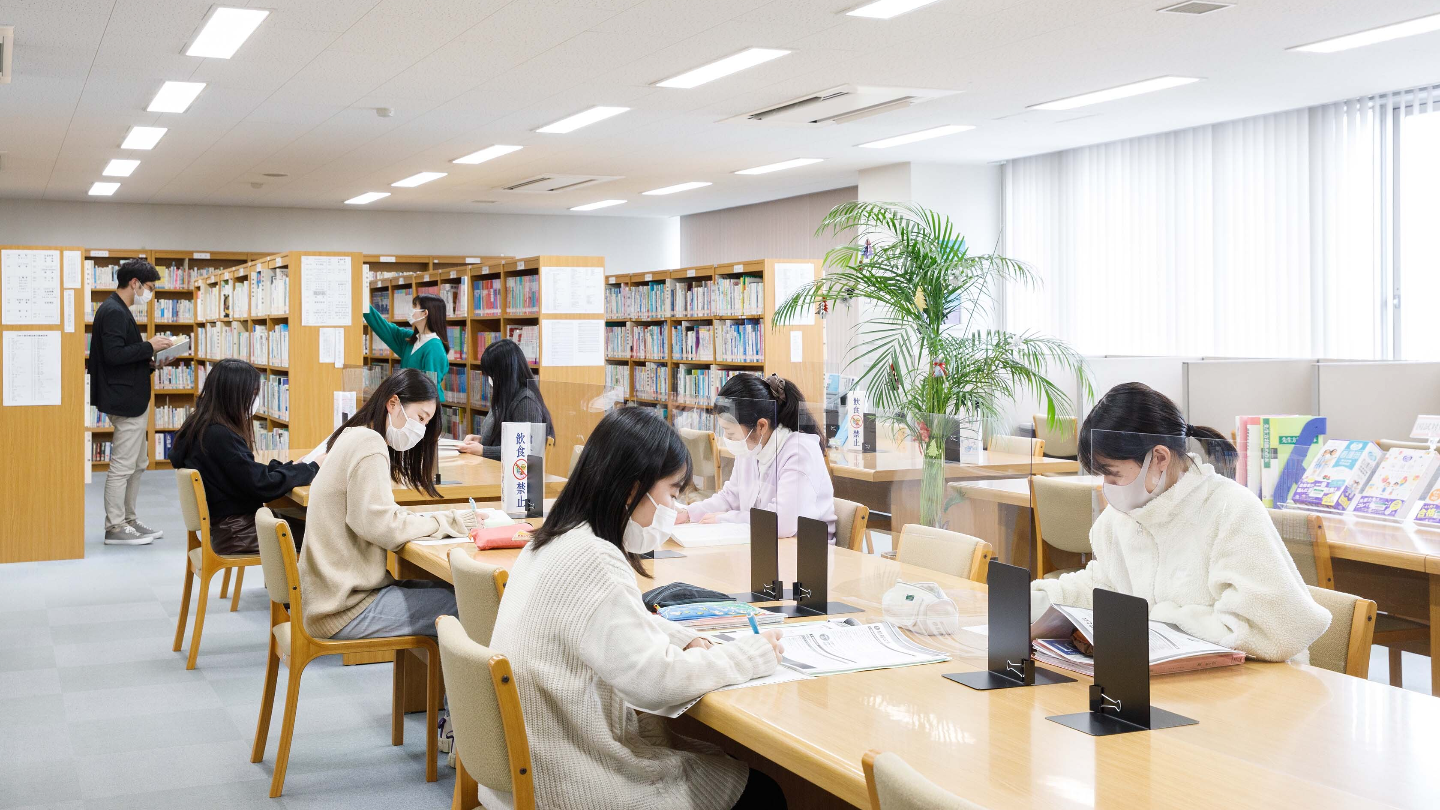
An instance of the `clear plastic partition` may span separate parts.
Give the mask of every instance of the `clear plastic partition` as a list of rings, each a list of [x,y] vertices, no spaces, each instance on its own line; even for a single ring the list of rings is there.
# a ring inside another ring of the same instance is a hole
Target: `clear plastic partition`
[[[530,384],[530,393],[543,404],[550,414],[550,425],[547,431],[546,467],[548,473],[567,479],[595,428],[608,412],[624,406],[623,392],[601,384],[536,379]]]
[[[1161,470],[1165,473],[1162,491],[1184,473],[1197,469],[1205,473],[1214,472],[1234,480],[1238,452],[1228,439],[1118,431],[1091,430],[1082,432],[1079,441],[1079,460],[1085,473],[1094,476],[1119,476],[1122,484],[1130,482],[1139,468],[1145,466],[1149,477],[1146,486],[1153,487]]]
[[[772,399],[750,399],[717,396],[712,407],[713,429],[707,434],[682,428],[681,435],[691,449],[692,460],[696,466],[695,476],[698,480],[690,514],[701,522],[749,524],[751,507],[777,512],[780,536],[794,536],[795,501],[791,496],[782,504],[777,486],[780,470],[794,452],[789,445],[794,435],[777,425],[777,405]]]

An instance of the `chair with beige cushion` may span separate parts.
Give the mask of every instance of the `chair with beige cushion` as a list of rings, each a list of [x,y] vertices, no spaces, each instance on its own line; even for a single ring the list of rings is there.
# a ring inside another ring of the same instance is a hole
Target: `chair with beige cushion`
[[[454,583],[460,623],[471,639],[481,645],[489,645],[508,576],[506,569],[476,560],[470,546],[452,548],[448,556]],[[468,775],[464,763],[457,750],[451,751],[456,772],[454,807],[475,806],[467,801],[476,794],[475,780]]]
[[[1053,578],[1077,569],[1055,570],[1050,558],[1050,547],[1074,554],[1091,555],[1090,531],[1099,510],[1097,500],[1098,485],[1084,479],[1056,476],[1032,476],[1030,480],[1031,498],[1035,543],[1035,573],[1039,577]]]
[[[1313,598],[1331,613],[1332,620],[1328,629],[1309,647],[1310,665],[1365,679],[1367,677],[1376,616],[1376,602],[1348,594],[1311,585],[1309,589]]]
[[[965,534],[931,527],[911,522],[903,527],[897,545],[896,557],[899,562],[941,572],[985,584],[988,571],[988,561],[994,556],[993,549],[987,542]]]
[[[881,752],[872,749],[863,756],[862,761],[872,810],[986,810],[982,806],[953,794],[936,785],[910,766],[898,754]]]
[[[1043,456],[1045,444],[1044,440],[1010,435],[997,435],[991,437],[988,448],[989,452],[1002,453],[1019,456],[1030,456],[1038,459]]]
[[[442,616],[437,621],[438,639],[448,693],[456,746],[471,765],[458,775],[453,810],[467,810],[479,806],[480,787],[487,793],[485,808],[504,807],[519,810],[535,810],[534,786],[529,744],[514,674],[507,658],[476,642],[456,617]]]
[[[1273,522],[1303,579],[1307,585],[1333,590],[1334,583],[1332,560],[1323,518],[1292,510],[1272,510],[1268,511]],[[1421,655],[1430,655],[1429,624],[1383,612],[1377,612],[1374,620],[1373,643],[1387,647],[1390,685],[1398,687],[1403,686],[1402,653],[1408,651]]]
[[[863,546],[866,553],[873,553],[873,546],[870,539],[868,530],[869,508],[861,504],[840,498],[833,498],[836,517],[836,543],[845,547],[852,551],[860,551]]]
[[[211,578],[217,573],[224,571],[226,581],[222,586],[222,599],[231,569],[237,569],[230,610],[237,611],[244,567],[258,565],[262,562],[258,555],[221,556],[212,550],[210,535],[211,526],[207,500],[200,472],[192,469],[177,469],[176,474],[179,499],[187,531],[187,547],[184,584],[173,650],[180,651],[188,616],[193,578],[198,578],[200,582],[195,622],[186,669],[193,670],[196,664],[208,602]]]
[[[1033,414],[1032,421],[1036,437],[1044,443],[1045,455],[1055,458],[1074,459],[1078,456],[1078,420],[1074,417],[1058,417],[1053,428],[1045,414]]]
[[[697,499],[708,497],[721,489],[720,455],[716,438],[714,432],[681,428],[677,430],[691,455],[694,481],[694,493]]]
[[[306,665],[318,657],[333,655],[400,651],[408,649],[424,649],[427,655],[426,780],[437,781],[437,725],[440,700],[440,663],[436,639],[421,635],[344,640],[316,639],[303,628],[303,605],[296,552],[288,523],[275,517],[268,508],[261,508],[255,515],[266,588],[271,600],[271,623],[265,681],[251,762],[263,760],[273,708],[280,662],[285,661],[289,671],[281,736],[270,791],[271,799],[282,795],[297,709],[301,678]],[[405,680],[405,667],[397,660],[393,670],[391,745],[403,745]]]

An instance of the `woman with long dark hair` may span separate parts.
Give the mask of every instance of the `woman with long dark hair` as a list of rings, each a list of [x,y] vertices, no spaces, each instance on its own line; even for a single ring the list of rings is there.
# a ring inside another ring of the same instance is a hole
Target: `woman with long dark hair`
[[[1187,449],[1190,438],[1207,445],[1206,455],[1223,466],[1233,466],[1236,451],[1229,441],[1215,429],[1189,424],[1173,401],[1142,383],[1134,382],[1115,386],[1093,407],[1081,427],[1078,445],[1079,461],[1087,471],[1104,477],[1103,492],[1109,505],[1090,528],[1093,559],[1080,571],[1032,582],[1032,612],[1038,616],[1050,603],[1090,608],[1095,587],[1147,598],[1151,619],[1174,624],[1191,635],[1271,662],[1305,657],[1309,646],[1327,629],[1331,614],[1314,601],[1259,498]]]
[[[266,502],[280,498],[295,487],[308,485],[319,471],[319,464],[272,461],[260,465],[254,458],[254,424],[252,420],[261,389],[262,375],[254,366],[240,359],[225,359],[210,369],[193,411],[175,435],[170,460],[175,469],[196,469],[202,476],[211,525],[210,535],[213,551],[223,555],[253,555],[259,553],[254,513]],[[305,522],[289,515],[296,541],[302,538]]]
[[[780,536],[794,536],[801,516],[827,522],[832,544],[835,538],[834,490],[825,466],[823,440],[806,407],[803,396],[795,384],[778,376],[763,377],[743,372],[729,379],[719,391],[721,399],[715,411],[717,433],[723,433],[722,442],[735,458],[733,474],[718,493],[681,511],[679,521],[748,523],[752,506],[777,512]]]
[[[374,334],[394,352],[399,359],[401,368],[417,369],[432,374],[437,385],[443,382],[449,368],[448,354],[450,349],[446,331],[447,308],[444,299],[434,295],[424,294],[413,297],[411,310],[406,316],[411,328],[407,329],[394,324],[372,308],[367,309],[364,318]]]
[[[693,631],[647,612],[636,584],[636,571],[647,577],[639,558],[665,541],[675,518],[676,499],[692,476],[690,456],[678,434],[653,409],[623,408],[608,413],[597,425],[545,523],[514,564],[496,620],[491,648],[508,656],[514,666],[536,771],[536,805],[557,810],[587,810],[598,807],[655,807],[724,810],[731,808],[785,808],[785,798],[773,780],[724,755],[696,753],[698,743],[676,739],[674,745],[642,731],[643,721],[635,709],[655,712],[690,701],[709,691],[773,673],[781,651],[779,632],[737,634],[737,640],[714,646]]]
[[[551,414],[544,402],[529,365],[520,346],[512,340],[502,339],[490,344],[481,355],[479,370],[489,381],[491,390],[489,410],[482,423],[480,433],[467,435],[459,447],[461,451],[496,459],[500,457],[500,427],[505,422],[546,423],[548,438],[555,435]]]
[[[437,386],[417,369],[401,369],[382,382],[360,410],[328,438],[326,462],[311,486],[308,509],[308,534],[299,559],[299,572],[305,593],[304,618],[306,629],[316,637],[346,639],[402,635],[435,635],[434,621],[439,615],[456,613],[454,593],[447,585],[426,580],[395,581],[386,570],[386,551],[396,551],[412,540],[467,536],[477,523],[470,509],[413,513],[396,505],[392,488],[397,482],[433,497],[439,497],[434,485],[439,430]]]

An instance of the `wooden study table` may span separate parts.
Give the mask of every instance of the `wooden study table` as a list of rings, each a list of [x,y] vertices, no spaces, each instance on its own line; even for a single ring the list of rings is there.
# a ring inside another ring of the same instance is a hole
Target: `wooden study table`
[[[988,808],[1332,808],[1434,808],[1440,794],[1440,700],[1304,665],[1250,663],[1230,668],[1154,678],[1152,703],[1201,721],[1195,726],[1095,739],[1044,719],[1048,716],[1085,710],[1089,681],[979,693],[941,678],[942,673],[985,668],[986,637],[965,629],[951,636],[915,636],[919,642],[948,651],[956,660],[941,664],[831,676],[807,681],[713,693],[700,700],[686,715],[854,806],[869,808],[860,757],[870,748],[896,752],[929,779]],[[899,579],[938,582],[960,607],[962,626],[985,624],[985,587],[936,572],[832,547],[830,597],[865,609],[865,621],[879,619],[881,595]],[[637,580],[643,589],[678,580],[723,591],[741,590],[749,583],[747,546],[682,549],[686,557],[648,562],[654,580]],[[408,572],[449,579],[448,546],[407,546],[398,555]],[[794,579],[794,541],[781,540],[781,579]],[[510,567],[519,551],[474,552],[490,564]]]
[[[946,528],[986,540],[995,548],[998,558],[1007,563],[1033,569],[1035,543],[1030,481],[1028,477],[951,482],[948,487],[960,496],[959,503],[950,502],[946,511]],[[1079,567],[1080,557],[1052,547],[1049,551],[1057,568]],[[1077,475],[1070,478],[1100,486],[1101,476]]]
[[[443,503],[465,503],[470,499],[492,501],[500,499],[502,479],[501,465],[498,461],[470,454],[460,454],[459,456],[440,459],[436,467],[444,483],[437,486],[440,497],[436,498],[398,484],[392,489],[396,502],[403,506]],[[286,498],[279,499],[270,505],[277,507],[307,507],[311,487],[303,486],[292,489]],[[268,451],[255,454],[261,464],[273,459],[284,461],[302,458],[308,451]],[[545,496],[554,497],[562,489],[566,479],[555,475],[546,475]]]

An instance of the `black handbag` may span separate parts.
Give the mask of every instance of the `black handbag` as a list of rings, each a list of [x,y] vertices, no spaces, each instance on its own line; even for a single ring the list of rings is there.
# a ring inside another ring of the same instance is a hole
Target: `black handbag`
[[[675,582],[650,590],[642,595],[643,604],[652,612],[656,612],[659,608],[677,605],[732,601],[730,595],[681,582]]]

